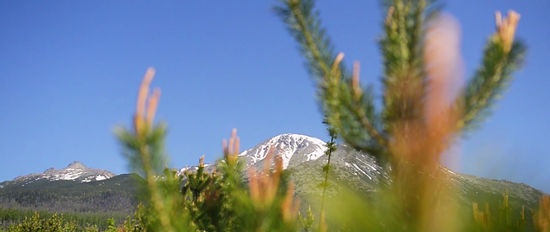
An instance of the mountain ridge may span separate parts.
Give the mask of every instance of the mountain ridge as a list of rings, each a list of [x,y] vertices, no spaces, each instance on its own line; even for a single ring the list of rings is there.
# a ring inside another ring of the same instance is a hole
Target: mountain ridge
[[[283,168],[291,171],[304,172],[299,169],[307,169],[316,168],[310,172],[316,172],[327,163],[327,156],[324,154],[326,149],[325,142],[320,139],[300,134],[285,133],[272,137],[253,147],[245,150],[238,155],[240,159],[246,162],[246,167],[253,167],[258,170],[263,168],[268,153],[271,151],[273,156],[280,156],[283,160]],[[339,144],[333,156],[332,165],[337,170],[341,170],[341,175],[347,176],[341,180],[358,179],[363,179],[371,185],[376,183],[382,178],[390,179],[389,173],[377,164],[373,156],[363,152],[358,151],[344,144]],[[499,195],[510,190],[506,188],[522,186],[534,195],[539,195],[543,193],[542,191],[524,183],[517,183],[509,180],[485,178],[476,176],[458,173],[442,166],[443,171],[450,177],[452,182],[467,186],[465,189],[469,189],[468,185],[477,185],[480,183],[486,184],[488,183],[500,185],[496,188],[500,191]],[[211,171],[215,170],[215,164],[205,164],[206,170]],[[181,174],[186,170],[196,170],[196,167],[186,167],[177,172]],[[370,190],[372,186],[367,187],[363,186]]]
[[[246,162],[246,167],[253,167],[260,170],[263,166],[268,153],[272,152],[274,156],[280,156],[283,160],[283,169],[288,169],[300,165],[301,163],[313,161],[321,165],[326,164],[326,158],[325,154],[326,146],[326,142],[314,137],[302,134],[288,133],[283,133],[267,139],[251,148],[245,150],[239,153],[238,157]],[[354,175],[362,174],[371,180],[375,177],[368,172],[378,173],[376,175],[388,175],[381,172],[383,168],[379,166],[371,155],[356,150],[343,144],[337,145],[336,154],[332,157],[337,157],[341,150],[346,151],[342,153],[353,153],[352,158],[348,159],[340,164],[338,160],[332,161],[337,163],[337,165],[343,165],[347,167],[353,168]],[[526,186],[537,189],[525,183],[517,183],[509,180],[479,177],[473,175],[458,173],[442,166],[450,175],[456,175],[496,181],[503,181]],[[182,168],[177,172],[182,174],[184,170],[191,170],[196,169],[196,165]],[[215,163],[205,164],[206,169],[211,171],[215,169]],[[294,145],[297,147],[290,147]]]
[[[73,161],[64,168],[62,169],[56,169],[52,167],[47,169],[41,173],[33,173],[16,177],[13,180],[0,183],[0,186],[4,186],[7,184],[18,184],[25,185],[37,181],[42,180],[57,181],[61,180],[70,181],[76,181],[82,183],[105,180],[116,176],[115,174],[107,170],[94,168],[90,168],[78,161]]]
[[[73,198],[72,194],[78,195],[77,199],[82,199],[78,202],[81,212],[95,208],[86,205],[92,198],[94,202],[99,202],[107,207],[108,203],[103,198],[118,199],[134,199],[126,201],[120,208],[130,208],[134,207],[135,200],[132,196],[136,196],[138,191],[133,179],[139,180],[139,177],[133,178],[131,174],[115,175],[105,170],[89,168],[79,162],[74,162],[59,170],[50,168],[39,174],[33,174],[17,177],[12,181],[0,182],[0,206],[22,206],[26,208],[43,207],[56,209],[63,208],[67,200]],[[325,142],[313,137],[296,134],[283,134],[273,137],[255,146],[240,153],[238,157],[250,167],[261,170],[266,162],[271,162],[268,157],[280,156],[287,165],[283,167],[288,171],[290,178],[295,184],[297,194],[303,196],[317,194],[323,175],[322,170],[327,161]],[[376,162],[373,156],[356,150],[346,145],[338,145],[331,159],[330,177],[334,187],[342,182],[363,193],[375,192],[377,184],[390,180],[389,173]],[[461,195],[462,203],[471,204],[472,199],[477,199],[498,196],[507,193],[516,205],[525,205],[534,210],[543,192],[524,183],[516,183],[509,181],[488,179],[469,175],[455,173],[447,169],[443,168]],[[186,171],[195,171],[197,166],[183,168],[176,172],[182,176]],[[205,164],[206,172],[213,172],[218,164]],[[82,191],[93,191],[94,196],[84,196]],[[113,175],[108,178],[102,179],[105,172]],[[57,193],[52,195],[51,190]],[[243,175],[246,179],[246,171]]]
[[[253,167],[259,169],[263,167],[269,152],[272,152],[274,156],[280,156],[283,160],[283,168],[287,169],[295,167],[305,162],[313,162],[322,165],[327,162],[324,154],[326,149],[325,142],[317,138],[302,134],[288,133],[283,133],[267,139],[253,147],[245,150],[239,153],[238,157],[247,163],[246,167]],[[63,180],[84,183],[105,180],[118,175],[104,169],[90,168],[78,161],[73,161],[62,169],[49,168],[41,173],[33,173],[16,177],[14,179],[0,182],[0,189],[9,184],[17,183],[26,184],[43,179],[52,181]],[[344,145],[339,144],[337,151],[344,149],[346,153],[354,153],[349,157],[356,157],[340,163],[338,159],[333,161],[334,164],[350,168],[350,172],[354,175],[361,175],[369,179],[373,179],[375,175],[382,175],[382,168],[376,164],[370,155],[356,151]],[[496,181],[504,181],[521,185],[532,187],[528,184],[499,179],[484,178],[471,175],[454,173],[455,171],[447,170],[454,175],[467,176]],[[194,170],[197,166],[189,166],[183,168],[177,169],[178,174],[182,174],[186,170]],[[212,171],[216,168],[215,162],[214,164],[205,164],[206,169]],[[338,153],[332,157],[337,157]]]

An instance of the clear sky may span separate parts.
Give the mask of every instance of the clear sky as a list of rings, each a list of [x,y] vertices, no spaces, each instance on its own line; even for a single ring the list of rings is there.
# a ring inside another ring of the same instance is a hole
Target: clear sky
[[[221,139],[229,137],[232,128],[238,128],[241,139],[241,148],[248,148],[280,133],[300,133],[327,140],[326,134],[315,98],[315,90],[293,40],[272,10],[275,0],[261,1],[32,1],[0,1],[0,165],[0,181],[10,180],[19,175],[41,172],[50,167],[62,168],[73,161],[78,160],[91,167],[107,169],[119,174],[129,171],[112,131],[116,125],[129,125],[134,110],[137,88],[147,67],[152,66],[158,70],[153,85],[162,88],[162,93],[157,118],[169,124],[167,146],[172,168],[196,164],[202,154],[210,162],[221,157]],[[484,0],[447,1],[444,9],[460,21],[462,29],[462,50],[467,74],[471,74],[479,63],[484,42],[494,30],[494,11],[514,9],[522,15],[517,36],[525,41],[529,48],[524,68],[515,74],[514,80],[481,128],[469,134],[457,144],[451,167],[457,171],[480,176],[526,183],[550,193],[549,101],[550,33],[550,1]],[[376,91],[380,95],[381,60],[376,41],[381,35],[382,12],[378,1],[334,1],[322,0],[317,2],[325,25],[338,51],[345,52],[348,65],[355,60],[361,61],[363,82],[375,83]]]

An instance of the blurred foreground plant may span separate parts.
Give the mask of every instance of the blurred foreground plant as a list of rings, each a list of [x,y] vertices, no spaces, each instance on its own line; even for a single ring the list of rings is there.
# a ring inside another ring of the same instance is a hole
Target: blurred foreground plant
[[[162,228],[162,231],[180,231],[195,227],[190,221],[188,212],[182,207],[183,203],[183,199],[179,191],[180,182],[178,177],[166,169],[166,156],[164,152],[164,141],[166,134],[166,126],[163,124],[154,124],[154,118],[160,96],[160,89],[155,89],[152,95],[149,95],[149,88],[155,74],[154,68],[149,68],[146,73],[140,86],[137,99],[136,112],[133,119],[133,127],[131,131],[123,128],[117,128],[115,132],[123,146],[125,156],[129,159],[132,169],[144,178],[146,184],[144,198],[150,211],[147,218],[147,230],[156,231]]]
[[[441,156],[461,134],[470,129],[481,120],[522,61],[525,49],[523,44],[513,39],[520,15],[512,10],[505,19],[497,12],[497,32],[489,38],[483,56],[483,62],[464,88],[460,86],[462,77],[458,23],[450,17],[437,11],[432,1],[424,0],[413,1],[401,0],[383,1],[387,13],[383,25],[384,33],[380,43],[383,61],[383,70],[382,82],[384,90],[380,104],[375,103],[372,87],[362,88],[359,82],[359,64],[354,64],[352,72],[348,72],[343,62],[343,53],[335,54],[329,38],[315,9],[313,0],[283,0],[276,10],[297,42],[309,69],[317,84],[320,104],[328,123],[346,143],[359,150],[367,152],[376,157],[379,163],[391,170],[391,183],[388,188],[381,188],[377,199],[390,205],[365,210],[384,210],[387,214],[378,222],[383,230],[425,231],[454,231],[460,229],[453,200],[454,191],[447,179],[448,173],[440,167]],[[377,109],[376,105],[381,105],[382,109]]]
[[[223,141],[223,157],[212,172],[206,171],[202,157],[196,170],[187,170],[180,174],[167,168],[167,158],[163,150],[166,133],[166,125],[153,123],[161,90],[156,89],[149,97],[149,87],[154,75],[154,69],[150,68],[146,73],[138,92],[136,112],[132,130],[117,128],[116,133],[124,149],[124,154],[129,160],[133,170],[141,175],[145,180],[143,200],[145,205],[139,208],[134,218],[129,218],[123,225],[122,231],[137,231],[141,230],[152,231],[296,231],[298,224],[298,206],[294,198],[294,188],[283,174],[281,159],[276,159],[276,167],[272,171],[270,164],[260,171],[249,168],[248,173],[248,186],[243,177],[244,164],[238,159],[239,147],[239,139],[234,129],[228,143]]]
[[[534,218],[535,224],[538,230],[544,232],[550,232],[550,195],[545,195],[542,199],[540,203],[539,209]]]

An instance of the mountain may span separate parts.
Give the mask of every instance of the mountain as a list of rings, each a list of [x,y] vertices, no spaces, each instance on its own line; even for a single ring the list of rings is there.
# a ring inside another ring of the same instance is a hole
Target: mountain
[[[6,184],[17,184],[24,185],[32,183],[36,181],[43,180],[55,181],[62,180],[66,180],[78,182],[82,183],[95,181],[106,180],[116,175],[106,170],[99,169],[89,168],[83,164],[75,160],[63,169],[57,170],[53,168],[49,168],[42,173],[36,174],[31,174],[15,178],[13,181],[6,183],[1,183],[0,188]]]
[[[270,151],[283,159],[283,166],[289,173],[292,180],[296,186],[296,192],[298,196],[314,196],[320,193],[320,185],[323,180],[323,167],[327,162],[327,156],[323,154],[326,149],[324,141],[304,135],[288,134],[282,134],[267,140],[251,149],[246,150],[239,155],[241,159],[246,161],[248,167],[262,168],[265,162],[274,162],[265,159]],[[471,210],[472,202],[485,202],[497,205],[501,204],[504,194],[508,194],[511,206],[519,210],[523,207],[531,212],[538,208],[538,204],[543,192],[524,184],[501,180],[494,180],[456,173],[443,167],[441,169],[459,193],[459,202],[464,205],[466,210]],[[331,170],[329,186],[347,186],[353,190],[362,193],[372,193],[378,184],[384,182],[390,182],[389,174],[384,168],[380,167],[372,156],[366,153],[358,151],[346,145],[338,145],[331,159]],[[329,194],[337,192],[336,188],[329,188]]]
[[[278,135],[263,142],[254,147],[244,151],[238,155],[241,160],[246,163],[246,167],[254,167],[258,170],[262,169],[262,168],[270,151],[275,155],[280,156],[283,160],[283,168],[286,169],[300,164],[304,162],[315,160],[322,156],[326,149],[325,142],[319,139],[303,135],[286,133],[288,134],[285,134]],[[194,171],[198,168],[194,166],[182,168],[177,172],[180,176],[186,171]],[[216,164],[204,164],[206,172],[211,172],[216,169]]]
[[[472,201],[483,200],[493,198],[502,199],[503,194],[508,194],[513,204],[522,205],[530,208],[537,209],[540,198],[544,193],[528,185],[521,183],[515,183],[510,181],[490,179],[457,173],[442,167],[441,169],[451,183],[459,193],[460,200],[471,206]],[[375,186],[383,181],[388,183],[390,179],[389,173],[379,166],[371,155],[356,150],[346,145],[338,145],[336,151],[332,154],[331,161],[331,174],[330,174],[332,185],[345,185],[360,192],[370,192],[375,191]],[[317,159],[291,166],[287,170],[290,174],[291,178],[296,184],[297,191],[307,194],[317,191],[319,185],[323,180],[323,175],[322,168],[327,162],[328,156],[322,156]]]
[[[239,154],[240,158],[246,161],[248,167],[252,166],[258,168],[262,168],[269,152],[282,158],[283,162],[283,169],[296,169],[296,167],[302,167],[304,163],[312,164],[320,167],[327,163],[327,156],[325,156],[326,147],[326,143],[319,139],[304,135],[294,134],[282,134],[267,140],[251,149],[246,150]],[[352,175],[371,180],[375,179],[379,176],[383,175],[381,167],[377,165],[373,157],[365,153],[358,152],[343,145],[338,145],[337,149],[333,154],[334,159],[331,161],[334,167],[346,169]]]
[[[264,161],[270,151],[283,159],[283,168],[285,169],[299,164],[305,162],[317,159],[323,155],[326,149],[325,142],[319,139],[303,135],[293,134],[281,134],[265,141],[258,145],[239,154],[239,156],[246,161],[247,166],[254,166],[259,168],[263,167]]]
[[[106,170],[90,168],[79,162],[76,161],[71,163],[65,168],[58,170],[51,168],[39,174],[31,174],[18,177],[11,181],[7,181],[0,183],[0,208],[10,208],[32,210],[40,210],[58,212],[83,213],[94,213],[99,212],[123,215],[127,215],[132,212],[137,204],[138,183],[135,181],[140,179],[135,175],[128,174],[116,175]]]
[[[466,220],[474,218],[474,214],[480,215],[478,210],[474,213],[473,208],[479,205],[483,207],[487,220],[507,220],[518,222],[522,218],[533,218],[539,207],[539,203],[544,193],[528,185],[502,180],[495,180],[456,173],[441,166],[441,170],[448,186],[455,195],[449,195],[450,199],[456,202],[456,211]],[[317,139],[301,135],[284,134],[267,140],[261,144],[240,154],[241,159],[246,160],[249,167],[261,168],[265,162],[274,162],[267,159],[270,150],[283,159],[288,176],[295,186],[295,196],[299,199],[302,212],[312,209],[315,215],[319,214],[319,204],[322,200],[324,174],[323,170],[329,158],[324,154],[326,144]],[[332,153],[326,200],[326,205],[338,205],[337,209],[350,209],[346,217],[356,215],[365,215],[365,211],[374,201],[383,205],[392,203],[380,199],[387,199],[379,186],[386,186],[391,183],[390,173],[385,168],[381,167],[371,155],[354,149],[345,145],[337,145],[336,151]],[[527,220],[522,222],[526,231],[535,231],[533,220]],[[365,220],[360,216],[348,220]],[[327,216],[327,224],[332,220],[331,216]]]
[[[266,160],[270,151],[275,156],[280,156],[283,161],[283,168],[291,172],[291,177],[296,183],[298,190],[307,191],[313,191],[322,180],[322,168],[327,162],[328,157],[324,154],[326,149],[325,142],[317,138],[304,135],[287,133],[275,136],[255,146],[240,153],[239,158],[245,162],[247,167],[253,167],[257,169],[262,169],[265,162],[273,162],[273,160]],[[373,156],[356,150],[346,145],[337,145],[337,149],[333,154],[331,160],[332,181],[347,183],[355,188],[366,190],[373,190],[374,186],[382,180],[389,180],[389,173],[377,164]],[[442,171],[449,177],[450,182],[458,186],[462,195],[471,197],[489,195],[500,195],[507,193],[521,201],[529,202],[529,205],[536,205],[543,192],[525,184],[512,182],[504,180],[495,180],[457,173],[442,167]],[[216,169],[216,164],[205,164],[206,170],[211,172]],[[195,171],[197,167],[185,167],[178,173],[182,173],[186,170]]]

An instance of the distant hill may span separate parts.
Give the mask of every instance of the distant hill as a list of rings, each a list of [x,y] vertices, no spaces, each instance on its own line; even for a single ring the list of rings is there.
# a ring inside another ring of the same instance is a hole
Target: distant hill
[[[137,203],[137,192],[138,186],[136,181],[140,179],[135,175],[126,174],[120,175],[115,175],[105,170],[89,168],[78,162],[73,162],[63,169],[59,170],[49,169],[42,173],[38,174],[32,174],[18,177],[11,181],[7,181],[0,183],[0,208],[10,208],[32,210],[39,210],[57,212],[73,212],[77,213],[94,212],[103,212],[129,214],[134,210]]]
[[[43,180],[55,181],[60,180],[71,180],[71,181],[84,183],[85,182],[98,181],[108,179],[116,175],[105,170],[86,167],[85,165],[77,161],[74,161],[64,168],[59,170],[52,168],[47,169],[43,173],[26,175],[15,178],[12,182],[19,184],[26,184],[34,182],[34,181]]]

